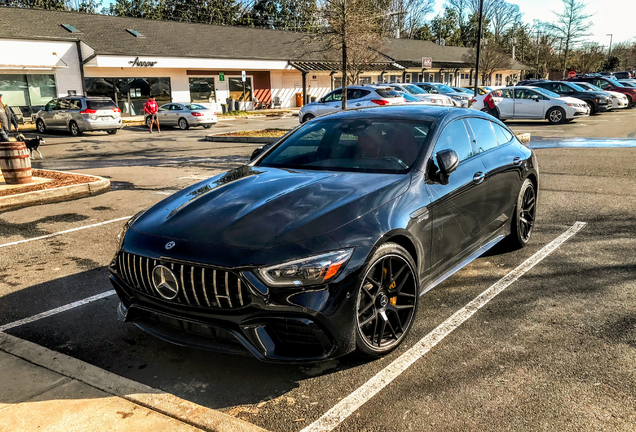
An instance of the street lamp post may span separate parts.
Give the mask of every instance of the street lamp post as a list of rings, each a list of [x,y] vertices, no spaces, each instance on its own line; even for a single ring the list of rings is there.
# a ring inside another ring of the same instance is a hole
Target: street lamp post
[[[613,34],[606,34],[606,36],[610,36],[610,41],[608,53],[608,62],[611,55],[612,43],[613,38]]]
[[[478,35],[476,55],[476,64],[475,68],[476,76],[474,90],[474,97],[476,97],[478,93],[479,77],[479,66],[480,60],[481,42],[482,32],[483,10],[483,6],[484,0],[480,0],[479,9],[479,14]]]

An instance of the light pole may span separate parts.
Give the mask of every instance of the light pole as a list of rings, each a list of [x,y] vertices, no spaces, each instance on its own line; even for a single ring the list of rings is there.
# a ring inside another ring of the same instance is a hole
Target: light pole
[[[608,53],[608,62],[611,55],[612,43],[613,38],[613,34],[606,34],[606,36],[610,36],[610,41]]]
[[[482,32],[483,10],[483,6],[484,0],[480,0],[479,9],[479,14],[478,35],[476,55],[476,67],[475,65],[476,76],[474,90],[474,97],[476,97],[478,93],[479,77],[479,66],[480,60],[481,42]]]

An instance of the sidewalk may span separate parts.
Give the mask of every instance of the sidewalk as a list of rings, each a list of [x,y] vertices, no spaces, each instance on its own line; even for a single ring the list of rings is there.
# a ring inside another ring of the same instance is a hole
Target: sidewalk
[[[225,432],[252,431],[263,431],[263,429],[213,410],[203,407],[111,373],[73,358],[0,332],[0,369],[2,377],[0,381],[0,432],[43,431],[57,432],[78,431],[118,431],[127,432],[162,431],[191,432],[203,430]]]

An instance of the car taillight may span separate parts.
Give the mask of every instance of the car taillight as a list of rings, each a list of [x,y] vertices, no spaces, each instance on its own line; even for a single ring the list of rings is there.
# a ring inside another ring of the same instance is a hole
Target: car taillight
[[[381,100],[371,100],[372,103],[382,106],[390,104],[390,102],[389,101],[380,99]]]
[[[112,111],[116,113],[121,113],[121,110],[118,108],[113,108]]]
[[[96,112],[96,110],[92,109],[87,109],[80,112],[82,114],[95,114]]]
[[[200,117],[198,116],[203,116],[204,114],[200,112],[191,112],[191,115],[193,116]]]
[[[477,101],[476,97],[475,99],[474,97],[471,101],[471,104],[475,104]]]
[[[215,116],[218,114],[215,112],[213,112],[212,115]]]

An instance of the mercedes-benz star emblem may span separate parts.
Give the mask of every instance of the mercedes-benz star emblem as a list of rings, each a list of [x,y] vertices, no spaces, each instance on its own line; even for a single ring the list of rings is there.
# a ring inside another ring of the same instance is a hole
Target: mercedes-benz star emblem
[[[161,265],[158,265],[153,269],[152,276],[154,286],[158,293],[166,300],[172,300],[176,298],[178,294],[179,287],[176,276],[174,274],[170,269]]]
[[[165,249],[168,250],[172,249],[176,244],[174,241],[172,241],[168,242],[165,246]]]

